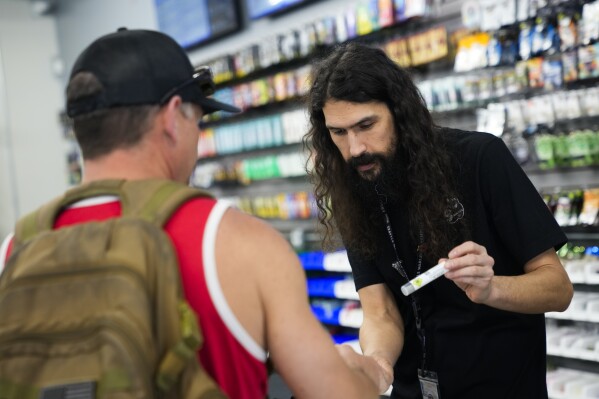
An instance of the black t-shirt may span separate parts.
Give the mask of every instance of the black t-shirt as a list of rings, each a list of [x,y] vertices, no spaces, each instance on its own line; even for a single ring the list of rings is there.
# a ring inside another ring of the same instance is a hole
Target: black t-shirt
[[[492,398],[547,398],[546,381],[546,342],[544,314],[520,314],[473,303],[451,280],[441,277],[415,293],[420,298],[426,342],[427,369],[435,371],[438,375],[441,397],[445,399]],[[471,229],[471,239],[486,248],[495,261],[494,274],[504,276],[521,275],[527,262],[548,249],[561,247],[567,240],[539,194],[500,138],[485,133],[467,132],[451,129],[442,129],[456,167],[456,178],[461,202]],[[396,257],[386,231],[382,228],[378,237],[384,249],[374,261],[363,261],[353,251],[348,251],[356,287],[360,289],[373,284],[386,283],[392,291],[405,323],[405,340],[401,356],[396,364],[393,397],[408,399],[422,398],[417,378],[417,368],[421,366],[421,345],[416,334],[411,298],[403,295],[399,289],[407,282],[391,265]],[[399,255],[410,279],[416,275],[416,244],[410,239],[406,209],[397,204],[388,210]],[[422,271],[433,266],[424,260]]]

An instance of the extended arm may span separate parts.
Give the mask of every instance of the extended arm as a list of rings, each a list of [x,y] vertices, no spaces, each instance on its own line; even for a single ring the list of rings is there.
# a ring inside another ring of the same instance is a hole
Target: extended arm
[[[568,306],[573,296],[573,287],[558,257],[553,249],[549,249],[538,255],[526,263],[524,267],[524,274],[517,276],[495,276],[493,270],[494,259],[487,254],[485,247],[472,242],[466,242],[453,249],[449,254],[449,259],[444,266],[449,270],[445,276],[455,282],[473,302],[487,305],[499,309],[522,313],[542,313],[552,311],[564,311]]]
[[[393,379],[393,366],[397,360],[402,350],[404,341],[404,324],[393,297],[387,286],[383,284],[376,284],[362,288],[358,291],[364,315],[363,323],[360,329],[360,344],[364,355],[373,357],[385,371],[390,385]]]
[[[362,399],[367,398],[379,398],[375,384],[378,366],[374,360],[355,354],[358,358],[348,366],[334,344],[328,333],[313,315],[309,306],[305,276],[297,257],[289,245],[280,234],[260,221],[230,209],[229,215],[235,214],[228,237],[228,256],[237,257],[237,264],[243,264],[243,274],[235,276],[245,282],[240,289],[255,284],[259,298],[257,305],[262,308],[263,326],[264,341],[275,368],[292,391],[295,398],[324,399],[337,397]]]

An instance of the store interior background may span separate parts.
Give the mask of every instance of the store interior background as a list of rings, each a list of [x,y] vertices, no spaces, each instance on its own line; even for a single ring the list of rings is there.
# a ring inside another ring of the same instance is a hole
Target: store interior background
[[[79,53],[96,38],[122,27],[133,29],[159,29],[154,0],[0,0],[0,241],[13,230],[16,219],[67,189],[69,184],[66,155],[71,151],[72,141],[67,140],[60,116],[64,109],[64,91],[71,67]],[[188,55],[195,66],[225,55],[235,53],[270,37],[297,29],[320,18],[343,13],[362,0],[316,0],[283,14],[250,21],[241,0],[242,29],[237,32],[190,50]],[[561,363],[584,372],[592,372],[599,388],[599,277],[595,277],[597,281],[591,285],[580,282],[575,286],[577,292],[569,313],[548,315],[549,323],[555,324],[555,319],[568,319],[577,323],[577,334],[590,334],[590,342],[597,342],[595,350]],[[599,187],[599,166],[585,168],[563,168],[559,170],[547,171],[530,176],[536,186],[557,187],[565,183],[583,189]],[[570,238],[596,247],[599,240],[599,229],[596,225],[568,232]],[[466,0],[435,0],[434,2],[443,15],[459,16],[461,8]],[[564,398],[559,394],[566,383],[553,377],[553,399]],[[466,118],[469,125],[449,124],[455,127],[477,128],[472,108]],[[580,310],[586,305],[595,307],[597,311],[590,316]],[[348,297],[353,300],[358,299],[354,289]],[[287,183],[277,182],[283,192]],[[562,359],[568,357],[556,352],[552,353]],[[599,276],[599,260],[597,260],[597,272],[594,276]],[[349,267],[345,258],[345,268]],[[292,220],[290,226],[297,222]]]
[[[68,143],[64,138],[64,130],[59,119],[60,112],[64,110],[64,90],[70,69],[78,54],[94,39],[122,27],[145,29],[159,29],[153,0],[55,0],[52,10],[42,16],[37,13],[34,0],[0,0],[0,236],[4,236],[12,231],[16,218],[34,209],[48,199],[58,195],[69,186],[66,176],[65,157]],[[245,27],[239,32],[188,52],[193,64],[239,50],[257,42],[263,37],[287,31],[323,15],[336,15],[358,0],[320,0],[289,13],[273,18],[265,18],[250,22],[245,20]]]

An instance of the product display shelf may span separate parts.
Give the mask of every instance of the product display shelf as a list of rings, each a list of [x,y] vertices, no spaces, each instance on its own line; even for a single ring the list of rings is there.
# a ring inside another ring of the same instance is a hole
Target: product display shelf
[[[560,189],[558,188],[581,187],[599,187],[599,166],[593,166],[589,167],[568,167],[544,170],[537,167],[523,168],[535,186],[540,190],[545,190],[551,188]]]
[[[219,153],[198,158],[198,164],[210,162],[230,161],[239,160],[250,157],[265,155],[297,149],[301,149],[302,143],[298,141],[294,142],[285,143],[269,146],[259,147],[227,153]]]
[[[307,284],[308,295],[311,299],[312,310],[316,317],[325,325],[337,327],[344,327],[350,329],[347,335],[356,338],[357,329],[362,325],[363,314],[359,304],[359,299],[351,274],[351,268],[345,251],[341,251],[326,253],[319,251],[305,251],[298,255],[304,269],[308,275]]]
[[[597,250],[599,226],[564,226],[563,230],[567,234],[572,245],[588,244],[586,255],[572,259],[563,259],[563,264],[574,286],[574,296],[568,308],[563,312],[549,312],[545,313],[547,329],[547,350],[549,371],[556,368],[567,368],[571,380],[579,380],[584,386],[587,376],[595,383],[599,381],[599,259],[596,255]],[[568,387],[566,380],[560,378],[554,380],[550,371],[548,375],[548,388],[551,398],[558,398],[596,397],[586,391],[580,387],[575,389],[587,392],[581,396],[573,396],[575,386]]]
[[[570,399],[579,398],[586,399],[597,398],[599,395],[599,376],[592,373],[562,367],[549,371],[547,375],[547,386],[550,399]]]

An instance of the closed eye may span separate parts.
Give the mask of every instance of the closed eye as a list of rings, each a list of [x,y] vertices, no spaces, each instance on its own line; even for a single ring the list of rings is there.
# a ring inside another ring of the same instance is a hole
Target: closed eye
[[[340,136],[345,134],[346,132],[346,130],[344,129],[329,129],[330,133],[334,135]]]
[[[372,122],[368,122],[370,123],[363,123],[359,125],[359,129],[362,130],[368,130],[374,126],[374,123]]]

